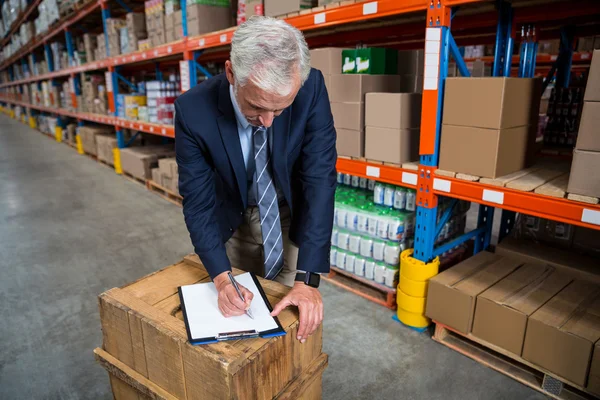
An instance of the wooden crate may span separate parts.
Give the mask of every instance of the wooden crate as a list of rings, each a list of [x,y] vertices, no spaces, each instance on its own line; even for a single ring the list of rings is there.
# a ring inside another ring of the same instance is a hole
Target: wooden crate
[[[286,309],[279,315],[279,319],[286,332],[285,336],[268,339],[248,339],[194,347],[188,343],[186,329],[183,320],[177,288],[184,285],[210,281],[210,277],[196,256],[187,256],[184,260],[123,287],[111,289],[99,296],[99,302],[103,336],[103,350],[124,365],[174,398],[181,399],[273,399],[312,366],[317,359],[322,356],[322,327],[302,345],[296,338],[299,321],[296,309]],[[259,279],[270,302],[274,306],[290,289],[278,283]],[[244,271],[234,269],[234,275]]]
[[[531,388],[536,390],[551,398],[559,400],[579,400],[596,398],[591,394],[586,392],[584,388],[557,376],[542,368],[533,364],[518,356],[501,348],[476,337],[471,334],[465,335],[449,327],[434,321],[436,324],[433,339],[438,342],[486,366],[504,374]]]
[[[96,360],[106,369],[109,374],[112,389],[115,400],[144,400],[149,399],[172,400],[177,399],[161,388],[98,347],[94,352]],[[321,398],[322,388],[322,375],[328,363],[328,358],[326,354],[321,354],[313,363],[310,367],[288,385],[277,395],[273,398],[280,400],[287,399],[316,400]]]

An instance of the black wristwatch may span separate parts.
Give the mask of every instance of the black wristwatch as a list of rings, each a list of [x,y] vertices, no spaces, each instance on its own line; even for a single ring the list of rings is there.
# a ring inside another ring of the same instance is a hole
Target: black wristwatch
[[[307,285],[314,288],[318,288],[320,283],[320,275],[316,273],[306,272],[297,272],[295,279],[295,281],[298,281],[303,282]]]

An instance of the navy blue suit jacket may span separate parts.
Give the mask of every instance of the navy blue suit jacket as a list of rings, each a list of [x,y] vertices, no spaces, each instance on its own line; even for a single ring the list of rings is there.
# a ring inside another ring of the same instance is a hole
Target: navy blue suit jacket
[[[196,252],[213,278],[231,267],[224,245],[243,221],[243,211],[247,208],[248,181],[226,75],[211,78],[181,95],[175,103],[176,114],[175,123],[176,156],[179,169],[179,189],[182,196],[184,217]],[[298,270],[324,273],[329,271],[329,254],[334,211],[334,196],[336,185],[336,135],[327,92],[321,71],[312,69],[308,79],[300,90],[292,105],[273,121],[272,161],[275,183],[284,195],[292,214],[290,238],[299,248]]]

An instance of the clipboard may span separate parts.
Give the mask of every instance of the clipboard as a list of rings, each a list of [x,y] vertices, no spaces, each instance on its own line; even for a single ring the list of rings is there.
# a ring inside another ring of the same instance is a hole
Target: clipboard
[[[286,334],[277,317],[271,317],[272,307],[263,289],[254,273],[247,273],[236,276],[237,281],[253,292],[252,310],[258,320],[252,320],[246,315],[238,317],[225,318],[218,309],[216,289],[213,282],[179,287],[178,292],[189,342],[193,345],[200,345],[232,340],[255,338],[267,338],[282,336]],[[258,326],[266,327],[269,329],[252,329]],[[226,329],[226,327],[235,327],[235,329]],[[212,332],[208,336],[206,332]],[[224,327],[221,332],[220,326]],[[245,329],[246,326],[251,328]]]

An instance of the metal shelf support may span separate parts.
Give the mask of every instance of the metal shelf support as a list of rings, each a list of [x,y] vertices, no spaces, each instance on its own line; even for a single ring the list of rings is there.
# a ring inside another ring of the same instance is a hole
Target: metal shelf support
[[[75,65],[74,53],[74,49],[71,32],[67,29],[65,29],[65,40],[67,49],[69,66],[70,67]]]
[[[50,47],[47,43],[44,43],[44,49],[47,63],[49,72],[54,72],[54,66],[52,54]]]
[[[107,58],[108,57],[112,56],[110,55],[109,40],[107,32],[107,21],[110,17],[110,10],[108,4],[104,1],[102,2],[101,3],[101,12],[104,34],[105,45]]]
[[[457,45],[451,33],[448,33],[449,39],[448,37],[450,47],[450,51],[460,73],[464,77],[470,77],[471,75],[464,60],[463,55]]]
[[[569,87],[574,46],[574,36],[575,30],[573,26],[568,26],[561,29],[561,37],[559,55],[557,59],[557,67],[556,86],[559,87],[565,88]]]
[[[497,0],[498,19],[496,37],[496,41],[494,57],[494,62],[492,72],[492,76],[510,76],[513,46],[514,46],[514,37],[515,33],[513,29],[513,10],[511,4],[503,0]]]
[[[187,19],[187,9],[186,0],[180,0],[180,6],[182,13],[182,33],[184,38],[187,38],[188,34]]]

